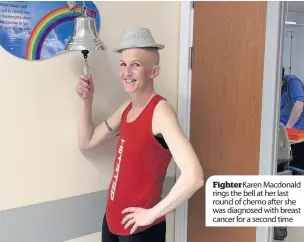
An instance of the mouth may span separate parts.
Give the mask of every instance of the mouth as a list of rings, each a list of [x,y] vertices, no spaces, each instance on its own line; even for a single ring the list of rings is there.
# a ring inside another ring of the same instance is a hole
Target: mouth
[[[125,82],[129,83],[133,83],[137,81],[138,80],[132,79],[124,79]]]

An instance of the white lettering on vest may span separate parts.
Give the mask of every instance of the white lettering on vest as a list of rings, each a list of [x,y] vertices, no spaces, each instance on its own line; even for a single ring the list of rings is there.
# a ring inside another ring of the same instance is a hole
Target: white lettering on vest
[[[110,197],[113,202],[114,198],[114,197],[117,183],[119,174],[121,160],[122,160],[123,149],[123,145],[125,141],[125,140],[122,139],[121,142],[120,146],[118,150],[118,158],[117,156],[118,161],[115,168],[115,172],[113,178],[114,178],[112,182]]]

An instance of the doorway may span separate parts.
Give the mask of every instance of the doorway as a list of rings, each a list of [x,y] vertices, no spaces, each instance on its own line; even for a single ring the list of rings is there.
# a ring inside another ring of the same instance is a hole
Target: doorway
[[[276,134],[278,111],[278,84],[280,60],[279,61],[281,42],[278,38],[282,29],[282,16],[283,12],[282,3],[278,2],[195,2],[194,7],[193,30],[193,52],[192,66],[189,74],[181,73],[181,78],[189,78],[192,83],[182,86],[190,89],[191,103],[184,100],[185,96],[180,96],[182,102],[189,106],[189,120],[180,117],[183,125],[187,125],[191,129],[184,128],[202,163],[207,178],[216,174],[274,174],[276,154]],[[186,238],[180,241],[197,242],[214,242],[246,241],[251,242],[270,242],[272,235],[271,229],[265,228],[214,228],[205,227],[204,220],[205,215],[204,210],[204,189],[198,192],[182,208],[177,211],[177,215],[185,213],[185,218],[188,218]],[[182,21],[189,23],[190,13]],[[182,230],[175,233],[184,236],[186,232]],[[187,52],[185,47],[181,54]],[[183,209],[187,206],[187,214]]]
[[[294,83],[304,83],[304,71],[303,67],[304,59],[304,12],[304,1],[288,1],[286,4],[286,9],[284,31],[285,39],[284,37],[283,56],[283,66],[285,69],[285,76],[284,81],[286,85],[282,85],[282,93],[288,93],[291,97],[292,91],[288,92],[286,86],[288,82],[289,90],[296,90],[297,94],[296,100],[300,101],[300,97],[304,95],[304,87],[297,87]],[[303,154],[304,143],[302,139],[291,143],[292,151],[292,158],[290,164],[292,166],[303,170],[304,152]],[[302,242],[304,238],[304,227],[288,227],[287,230],[288,234],[284,242]],[[303,109],[302,109],[300,117],[294,121],[294,125],[289,125],[293,129],[303,132]],[[282,97],[281,106],[282,121],[289,120],[292,115],[288,117],[288,113],[286,110],[286,101]],[[293,83],[287,81],[289,78],[293,79]],[[303,171],[299,174],[303,175]]]

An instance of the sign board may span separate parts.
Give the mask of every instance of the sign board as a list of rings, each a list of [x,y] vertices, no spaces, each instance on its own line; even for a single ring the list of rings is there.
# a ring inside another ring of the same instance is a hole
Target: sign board
[[[82,1],[75,1],[76,5],[74,11],[70,11],[66,1],[0,1],[0,45],[8,52],[17,57],[28,60],[44,60],[55,56],[64,52],[67,44],[73,33],[74,25],[74,19],[81,15]],[[99,32],[100,26],[100,17],[99,12],[95,4],[90,1],[86,1],[84,5],[89,9],[91,16],[95,18],[97,31]]]

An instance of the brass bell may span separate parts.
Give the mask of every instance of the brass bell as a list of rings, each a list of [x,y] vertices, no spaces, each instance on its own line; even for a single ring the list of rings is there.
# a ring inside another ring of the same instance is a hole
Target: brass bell
[[[91,17],[85,5],[83,5],[82,10],[82,15],[76,18],[74,22],[74,27],[73,34],[66,47],[66,50],[79,51],[83,54],[84,60],[84,75],[89,76],[89,67],[87,58],[90,50],[106,50],[106,47],[103,42],[99,39],[95,21],[95,19]],[[73,11],[74,6],[75,6],[74,2],[68,2],[68,7],[70,11]]]
[[[66,50],[74,50],[78,51],[87,50],[106,50],[106,48],[103,42],[99,39],[95,21],[88,13],[86,7],[83,7],[83,11],[82,16],[75,18],[74,25],[73,35],[72,36],[66,47]]]

